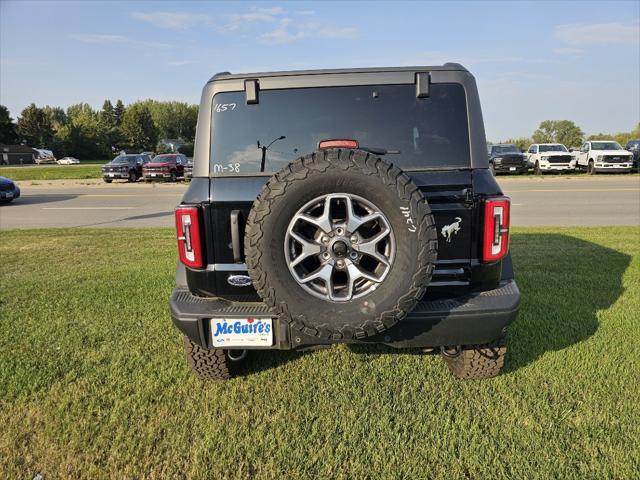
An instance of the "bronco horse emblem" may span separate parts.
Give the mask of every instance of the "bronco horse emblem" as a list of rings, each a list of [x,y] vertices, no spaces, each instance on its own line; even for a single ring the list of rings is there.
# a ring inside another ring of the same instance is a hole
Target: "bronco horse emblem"
[[[446,240],[447,244],[451,242],[451,234],[457,234],[461,229],[460,225],[462,220],[460,217],[456,217],[454,222],[450,225],[446,225],[441,229],[441,233]]]

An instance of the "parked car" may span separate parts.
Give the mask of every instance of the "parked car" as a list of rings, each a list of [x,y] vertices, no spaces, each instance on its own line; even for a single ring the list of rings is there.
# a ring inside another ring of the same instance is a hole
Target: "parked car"
[[[184,169],[184,177],[185,181],[191,181],[192,177],[193,169],[193,161],[191,160],[187,160],[187,164],[185,164]]]
[[[622,173],[631,172],[633,163],[633,156],[631,152],[625,150],[616,142],[612,140],[596,141],[586,141],[576,154],[577,164],[580,169],[586,169],[589,174],[595,174],[599,172]]]
[[[574,171],[576,167],[576,161],[572,155],[563,144],[553,143],[544,143],[540,144],[532,144],[527,151],[527,158],[528,166],[533,169],[535,174],[540,174],[553,171],[558,172]]]
[[[184,178],[184,167],[187,163],[187,158],[184,154],[177,154],[160,154],[154,157],[153,161],[147,164],[143,168],[143,176],[145,181],[162,180],[174,182],[179,178]]]
[[[80,164],[80,160],[76,158],[72,157],[63,157],[63,158],[56,161],[60,165],[69,165]]]
[[[115,179],[125,179],[131,182],[136,182],[142,175],[142,170],[144,165],[150,162],[148,155],[136,154],[121,154],[116,157],[110,162],[106,164],[102,167],[102,173],[103,179],[106,183],[110,183]]]
[[[39,165],[41,164],[45,164],[49,163],[53,164],[57,162],[56,158],[51,150],[33,148],[33,152],[34,158],[35,163]]]
[[[640,160],[640,140],[631,140],[626,143],[625,149],[631,152],[633,157],[633,171],[640,171],[639,158]]]
[[[489,162],[490,168],[493,174],[504,172],[511,173],[525,173],[528,171],[527,160],[525,156],[516,145],[510,144],[497,144],[488,146]]]
[[[503,366],[506,352],[505,330],[518,314],[520,297],[509,252],[510,203],[490,171],[480,103],[474,77],[460,64],[437,66],[214,75],[202,91],[192,180],[175,214],[179,260],[170,306],[174,324],[183,334],[188,365],[203,379],[228,379],[250,349],[305,349],[338,343],[383,344],[398,348],[437,349],[454,375],[460,378],[485,378],[497,375]]]
[[[18,186],[11,180],[5,177],[0,176],[0,203],[6,204],[11,202],[20,196],[20,190]]]

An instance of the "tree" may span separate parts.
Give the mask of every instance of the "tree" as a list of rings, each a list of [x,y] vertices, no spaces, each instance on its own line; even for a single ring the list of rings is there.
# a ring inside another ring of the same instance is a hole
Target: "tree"
[[[540,125],[536,131],[532,134],[533,143],[561,143],[568,147],[575,146],[579,146],[582,142],[584,138],[584,133],[575,123],[569,120],[544,120]]]
[[[160,139],[180,139],[184,141],[193,141],[195,136],[195,130],[197,122],[198,107],[195,105],[190,105],[186,103],[173,101],[168,102],[164,102],[148,99],[141,103],[149,108]]]
[[[107,158],[110,152],[110,146],[107,141],[107,135],[106,130],[101,121],[101,115],[85,103],[80,103],[69,107],[67,111],[68,123],[56,133],[55,139],[56,147],[56,152],[68,155],[72,155],[82,159],[100,159]]]
[[[533,142],[531,138],[525,137],[520,137],[516,138],[508,139],[501,143],[509,144],[513,144],[517,146],[520,150],[520,151],[525,152]]]
[[[9,110],[4,105],[0,105],[0,144],[13,144],[17,142],[16,126],[15,125],[12,118],[10,116]]]
[[[18,120],[16,130],[19,136],[23,138],[27,143],[34,147],[45,147],[50,145],[53,139],[53,130],[50,117],[44,111],[33,103],[22,111],[20,118]]]
[[[102,123],[107,127],[111,128],[115,127],[117,123],[114,108],[110,100],[106,99],[103,104],[102,110],[100,113]]]
[[[116,103],[116,105],[114,109],[114,114],[115,122],[117,126],[121,126],[120,125],[124,116],[125,111],[125,107],[122,101],[123,100],[118,99]]]
[[[47,105],[43,109],[45,113],[49,118],[54,132],[56,132],[66,125],[68,120],[65,111],[60,107],[51,107]]]
[[[608,140],[612,139],[614,140],[624,147],[630,139],[631,140],[640,139],[640,123],[638,123],[634,129],[630,132],[624,132],[613,134],[600,133],[588,136],[587,140]]]
[[[126,108],[120,127],[122,138],[129,148],[135,150],[152,150],[156,145],[158,136],[156,130],[149,108],[141,103],[135,103]]]

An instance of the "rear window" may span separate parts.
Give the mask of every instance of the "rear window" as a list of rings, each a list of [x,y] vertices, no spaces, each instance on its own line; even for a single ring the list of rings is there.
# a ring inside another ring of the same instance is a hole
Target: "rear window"
[[[415,85],[332,87],[260,91],[258,104],[246,105],[244,92],[227,92],[216,95],[213,100],[211,156],[210,173],[215,174],[259,173],[264,155],[265,172],[275,172],[300,156],[316,150],[320,141],[332,139],[355,139],[361,147],[388,150],[386,158],[404,169],[428,167],[470,167],[468,128],[464,88],[457,84],[435,84],[430,86],[430,97],[417,99]]]

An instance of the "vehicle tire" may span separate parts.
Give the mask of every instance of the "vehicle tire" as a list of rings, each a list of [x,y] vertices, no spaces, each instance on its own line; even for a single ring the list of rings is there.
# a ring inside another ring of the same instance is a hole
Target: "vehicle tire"
[[[176,182],[177,178],[176,176],[176,172],[175,171],[171,171],[170,174],[170,182]]]
[[[594,175],[596,174],[595,165],[593,160],[589,160],[588,166],[587,169],[587,173],[590,175]]]
[[[225,380],[233,377],[237,370],[237,362],[231,361],[226,350],[222,349],[206,349],[195,343],[185,336],[184,339],[184,345],[187,362],[189,366],[199,379],[207,381],[216,380]]]
[[[318,151],[300,158],[271,177],[256,199],[248,216],[244,245],[249,274],[259,295],[280,319],[303,334],[323,339],[344,340],[369,337],[390,328],[406,316],[423,296],[432,275],[437,254],[437,232],[429,205],[417,186],[398,168],[377,156],[360,150],[333,149]],[[307,212],[306,208],[320,210],[320,216]],[[299,228],[308,230],[302,234]]]
[[[534,174],[538,175],[542,175],[542,171],[540,167],[540,165],[538,161],[536,161],[534,168]]]
[[[113,180],[111,179],[103,179],[105,183],[110,183],[108,184],[112,183]]]
[[[442,355],[444,360],[452,374],[457,378],[462,379],[483,379],[495,377],[499,374],[504,365],[505,356],[507,350],[505,336],[490,344],[465,347],[455,356]]]
[[[138,177],[137,173],[133,170],[129,172],[128,181],[128,182],[133,183],[137,182],[138,178]]]
[[[490,163],[490,171],[493,176],[496,176],[496,171],[494,163]]]

